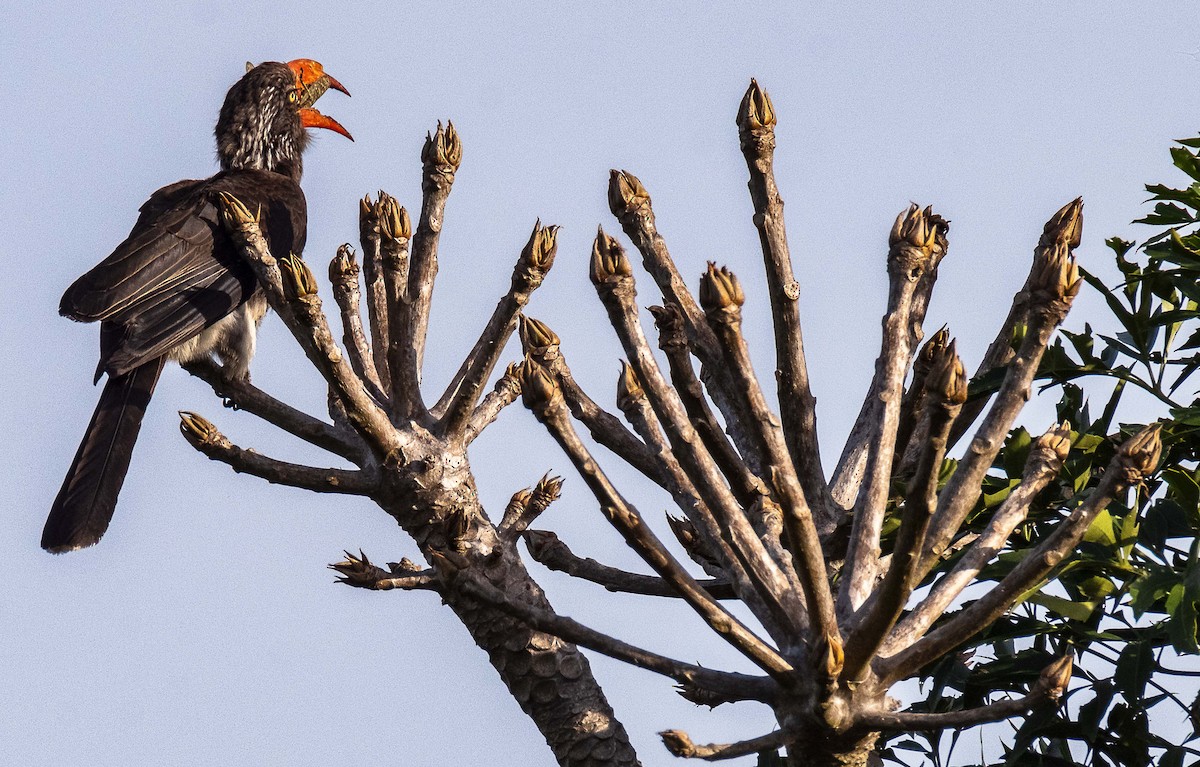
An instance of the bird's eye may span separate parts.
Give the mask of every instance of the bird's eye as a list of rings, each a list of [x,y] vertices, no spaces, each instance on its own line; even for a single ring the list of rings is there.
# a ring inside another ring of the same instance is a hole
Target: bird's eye
[[[293,104],[297,102],[298,96],[295,91],[288,91],[288,101]]]

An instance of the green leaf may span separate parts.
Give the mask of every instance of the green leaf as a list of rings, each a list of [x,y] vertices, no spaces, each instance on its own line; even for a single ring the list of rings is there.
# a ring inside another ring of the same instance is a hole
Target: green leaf
[[[1154,212],[1140,219],[1136,219],[1133,223],[1138,223],[1154,225],[1181,225],[1195,223],[1195,217],[1180,206],[1171,203],[1161,202],[1155,206]]]
[[[1113,677],[1114,682],[1127,701],[1137,701],[1143,698],[1146,686],[1157,667],[1154,658],[1155,647],[1149,641],[1136,641],[1126,645],[1118,659]]]
[[[1096,543],[1108,546],[1115,546],[1118,540],[1115,530],[1113,518],[1109,511],[1105,509],[1098,513],[1084,535],[1084,540],[1090,543]]]
[[[1041,606],[1072,620],[1083,622],[1087,621],[1096,610],[1098,603],[1092,602],[1075,601],[1042,593],[1036,593],[1028,598],[1027,601]]]
[[[1200,162],[1194,153],[1183,147],[1171,147],[1170,152],[1174,165],[1191,177],[1196,180],[1200,180]]]

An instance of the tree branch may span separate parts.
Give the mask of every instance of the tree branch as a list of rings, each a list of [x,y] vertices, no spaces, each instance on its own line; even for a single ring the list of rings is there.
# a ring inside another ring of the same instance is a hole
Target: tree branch
[[[983,478],[1003,446],[1004,438],[1030,395],[1032,382],[1043,354],[1056,327],[1062,322],[1082,284],[1072,251],[1078,243],[1081,229],[1081,200],[1076,200],[1061,209],[1047,224],[1035,256],[1040,268],[1030,284],[1030,307],[1025,337],[1010,363],[1002,385],[990,409],[974,436],[967,452],[943,490],[932,524],[933,535],[927,540],[921,567],[922,575],[926,574],[954,536],[977,499]]]
[[[367,453],[366,446],[357,439],[357,435],[346,434],[332,425],[315,418],[271,396],[246,380],[229,380],[219,366],[209,359],[191,361],[182,366],[187,372],[209,384],[215,394],[235,409],[247,412],[308,443],[360,465],[364,462]]]
[[[924,598],[895,628],[881,653],[889,656],[910,645],[925,634],[935,621],[942,616],[962,591],[972,583],[982,568],[997,555],[1015,528],[1024,521],[1034,499],[1059,472],[1070,448],[1070,426],[1065,423],[1051,429],[1036,441],[1027,459],[1020,484],[1014,488],[996,511],[981,534],[974,540],[951,570],[940,578]]]
[[[675,457],[720,527],[723,538],[736,556],[767,607],[777,612],[782,624],[797,633],[807,622],[807,608],[792,586],[793,581],[784,571],[789,563],[774,558],[760,539],[726,484],[710,454],[705,450],[677,394],[666,381],[650,349],[638,320],[632,271],[621,245],[600,231],[593,249],[591,277],[612,324],[666,434]]]
[[[741,147],[750,175],[748,185],[754,208],[754,223],[758,231],[764,259],[774,328],[779,404],[786,444],[818,529],[833,526],[839,516],[834,507],[821,464],[816,422],[815,401],[809,383],[798,304],[800,288],[794,277],[784,222],[783,203],[773,172],[776,115],[769,96],[753,79],[739,107],[737,119]]]
[[[363,277],[367,297],[368,321],[371,337],[369,349],[372,357],[372,364],[377,373],[377,379],[385,396],[389,396],[392,377],[389,369],[387,352],[391,333],[389,324],[387,290],[383,274],[379,204],[372,204],[369,195],[359,202],[360,243],[363,253]],[[380,192],[381,202],[384,195]],[[358,321],[361,326],[361,317]]]
[[[496,383],[492,392],[485,396],[472,413],[463,431],[463,442],[468,445],[489,425],[497,418],[500,412],[514,401],[520,393],[519,372],[519,363],[512,363]]]
[[[232,444],[212,423],[195,413],[180,411],[182,434],[193,447],[210,459],[225,463],[238,473],[245,473],[264,479],[273,484],[280,484],[321,493],[334,493],[369,496],[378,484],[375,472],[313,467],[276,460],[251,450],[246,450]]]
[[[433,554],[431,558],[440,577],[452,588],[457,588],[474,598],[488,603],[535,629],[632,665],[672,678],[682,685],[714,692],[729,701],[752,700],[769,703],[779,694],[779,687],[769,678],[714,670],[672,659],[635,646],[595,630],[565,616],[508,598],[504,592],[484,580],[473,575],[469,567],[465,573],[460,565],[439,554]]]
[[[591,558],[579,558],[552,531],[528,530],[523,534],[531,556],[549,569],[601,585],[608,591],[662,597],[680,597],[669,582],[659,577],[633,573],[605,565]],[[699,586],[715,599],[738,599],[729,580],[714,580],[698,581]]]
[[[879,663],[879,676],[887,684],[909,675],[968,639],[994,622],[1051,573],[1059,563],[1073,552],[1097,514],[1104,509],[1118,493],[1139,482],[1155,469],[1161,454],[1161,423],[1147,427],[1124,443],[1109,464],[1102,480],[1085,502],[1073,510],[1040,545],[1027,554],[1010,572],[979,599],[910,647]]]
[[[1063,235],[1063,227],[1066,223],[1071,250],[1080,242],[1082,224],[1081,217],[1082,199],[1078,198],[1058,211],[1046,225],[1036,248],[1030,272],[1021,288],[1014,296],[1009,312],[1000,329],[986,351],[971,381],[973,385],[980,381],[992,371],[1008,365],[1013,358],[1014,335],[1022,325],[1027,324],[1040,277]],[[987,396],[980,396],[965,404],[959,419],[951,433],[950,443],[951,447],[963,436],[983,411],[988,401]]]
[[[863,411],[870,411],[864,438],[867,446],[866,471],[855,504],[848,551],[838,598],[838,613],[848,617],[862,605],[872,588],[878,572],[880,552],[880,536],[891,478],[904,380],[912,354],[910,330],[912,300],[917,283],[944,235],[942,220],[930,211],[913,204],[897,218],[890,235],[888,260],[889,290],[888,308],[883,323],[883,338],[874,376]]]
[[[399,563],[389,563],[390,569],[386,571],[374,565],[361,550],[357,558],[348,551],[344,552],[346,560],[327,566],[339,573],[338,582],[354,587],[372,590],[425,590],[441,592],[441,585],[432,569],[422,570],[406,558]]]
[[[794,683],[792,666],[779,654],[711,598],[669,552],[646,525],[636,510],[622,498],[600,469],[574,431],[559,389],[552,375],[532,359],[526,358],[522,379],[524,402],[548,429],[570,459],[598,500],[605,516],[626,541],[660,576],[664,578],[714,631],[762,669],[788,687]]]
[[[353,427],[365,440],[378,458],[400,448],[400,439],[385,414],[365,390],[362,380],[356,376],[335,343],[321,307],[312,273],[298,257],[288,257],[288,286],[286,294],[279,263],[270,253],[256,221],[245,207],[232,196],[222,193],[221,215],[226,228],[251,266],[271,305],[284,321],[315,367],[335,390],[345,406]]]
[[[701,283],[700,300],[710,326],[714,332],[727,369],[743,399],[742,406],[750,414],[746,428],[756,429],[755,437],[762,446],[762,456],[768,463],[770,480],[776,495],[782,502],[784,527],[787,531],[791,551],[797,559],[797,569],[806,604],[821,635],[836,635],[838,631],[823,553],[810,508],[795,472],[778,418],[771,412],[754,373],[745,340],[741,332],[741,308],[744,296],[737,278],[725,268],[717,269],[711,261]]]
[[[403,323],[399,332],[392,331],[403,353],[403,369],[398,375],[412,387],[414,400],[411,404],[414,412],[422,412],[425,408],[418,392],[435,278],[438,270],[438,246],[446,202],[462,157],[462,144],[452,124],[448,122],[445,128],[439,123],[436,132],[427,136],[422,152],[423,171],[421,212],[412,247],[406,301],[402,313]]]
[[[541,284],[553,264],[557,249],[556,236],[558,226],[542,226],[539,220],[535,225],[529,240],[521,253],[512,275],[510,288],[501,299],[474,346],[462,364],[434,409],[435,414],[441,414],[446,434],[457,434],[463,429],[479,396],[479,392],[487,381],[516,325],[517,314],[527,305],[532,294]]]
[[[395,421],[399,421],[420,412],[421,404],[419,378],[411,378],[411,367],[406,365],[407,340],[401,332],[404,327],[403,315],[408,297],[409,245],[412,234],[412,225],[407,211],[392,197],[381,191],[377,202],[373,207],[373,214],[376,219],[386,307],[386,330],[381,332],[386,338],[387,367],[390,377],[388,389],[390,393],[389,411]]]
[[[339,247],[337,254],[330,264],[329,275],[333,294],[340,311],[340,317],[343,330],[343,343],[355,374],[365,382],[371,395],[381,403],[387,400],[361,320],[359,280],[360,270],[352,247],[347,243]]]
[[[918,582],[918,567],[928,526],[937,502],[938,481],[950,429],[967,395],[965,371],[956,353],[955,344],[951,343],[934,362],[927,381],[927,398],[931,401],[930,430],[910,488],[888,568],[882,582],[872,595],[873,603],[864,606],[865,615],[851,632],[845,647],[845,679],[860,683],[866,675],[871,660],[902,613]]]
[[[659,733],[664,745],[674,756],[684,758],[695,758],[708,761],[720,761],[754,754],[764,751],[775,751],[794,742],[796,737],[780,730],[755,738],[728,744],[694,744],[689,736],[681,730],[668,730]]]

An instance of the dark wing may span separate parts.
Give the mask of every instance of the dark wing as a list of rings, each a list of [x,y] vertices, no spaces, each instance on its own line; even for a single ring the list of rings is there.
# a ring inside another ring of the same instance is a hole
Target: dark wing
[[[254,276],[222,229],[215,202],[218,191],[230,191],[252,209],[261,208],[264,231],[276,256],[303,249],[304,198],[297,184],[279,174],[245,171],[221,175],[202,182],[181,182],[158,191],[142,208],[142,214],[128,238],[107,258],[75,282],[63,296],[59,312],[78,321],[103,321],[100,370],[119,375],[159,356],[224,317],[249,298],[255,289]]]

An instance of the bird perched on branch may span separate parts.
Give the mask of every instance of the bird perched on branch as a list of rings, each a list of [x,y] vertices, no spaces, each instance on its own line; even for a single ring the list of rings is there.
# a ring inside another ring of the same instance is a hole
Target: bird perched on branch
[[[306,235],[306,201],[299,184],[309,128],[326,128],[352,138],[343,126],[311,105],[330,88],[349,93],[314,60],[300,59],[288,63],[268,62],[252,67],[227,93],[215,130],[220,172],[208,179],[179,181],[156,191],[144,205],[130,235],[108,257],[73,283],[61,299],[60,314],[82,322],[101,321],[100,359],[95,378],[108,377],[93,416],[48,517],[40,543],[45,550],[58,553],[95,545],[109,525],[145,410],[167,358],[185,363],[216,354],[229,378],[245,378],[255,349],[256,327],[268,307],[252,271],[224,230],[218,214],[218,194],[229,193],[260,214],[261,229],[275,258],[303,251]]]

